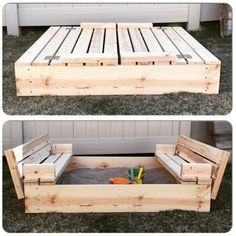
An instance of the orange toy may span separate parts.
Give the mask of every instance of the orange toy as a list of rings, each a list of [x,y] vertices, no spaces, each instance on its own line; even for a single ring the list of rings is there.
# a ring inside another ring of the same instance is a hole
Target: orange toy
[[[113,184],[129,184],[129,180],[125,178],[117,177],[115,178],[110,178],[110,180],[112,183]]]

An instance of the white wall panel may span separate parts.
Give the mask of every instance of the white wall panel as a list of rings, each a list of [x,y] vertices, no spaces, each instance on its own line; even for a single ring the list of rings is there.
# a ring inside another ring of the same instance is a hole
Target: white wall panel
[[[3,133],[4,135],[4,149],[12,147],[28,141],[44,133],[48,132],[51,143],[73,143],[73,154],[111,154],[134,153],[152,153],[155,149],[155,144],[160,143],[175,143],[178,135],[182,134],[190,136],[191,122],[187,121],[182,122],[176,121],[113,121],[22,121],[17,122],[9,122],[4,125]]]

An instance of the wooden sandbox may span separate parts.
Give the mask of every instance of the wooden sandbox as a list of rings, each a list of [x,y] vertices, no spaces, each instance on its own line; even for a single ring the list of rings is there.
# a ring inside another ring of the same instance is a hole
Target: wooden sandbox
[[[144,94],[159,94],[175,92],[188,92],[214,94],[219,92],[221,62],[186,31],[181,27],[155,27],[149,23],[84,23],[79,26],[54,26],[49,28],[15,63],[16,90],[18,96],[63,95],[111,95]]]
[[[25,199],[25,212],[30,213],[53,212],[154,212],[177,209],[184,210],[201,211],[205,212],[210,211],[210,206],[211,200],[216,198],[229,155],[229,153],[191,139],[183,136],[179,137],[177,145],[156,145],[156,155],[153,157],[116,157],[72,156],[72,145],[68,144],[58,144],[50,145],[48,139],[48,135],[46,134],[27,143],[5,151],[6,156],[17,195],[18,199]],[[144,184],[115,185],[111,184],[58,184],[57,181],[62,174],[76,169],[89,168],[105,168],[124,167],[129,168],[140,164],[143,164],[147,173],[150,168],[157,168],[157,171],[165,171],[174,179],[174,183]]]

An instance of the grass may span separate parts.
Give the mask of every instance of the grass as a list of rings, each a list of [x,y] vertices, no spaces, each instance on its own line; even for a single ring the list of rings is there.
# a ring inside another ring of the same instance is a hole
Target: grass
[[[218,22],[202,23],[202,30],[191,34],[205,46],[222,61],[221,81],[220,88],[220,93],[216,95],[210,95],[186,93],[174,93],[162,95],[114,96],[74,96],[66,97],[54,96],[32,97],[17,97],[16,93],[14,73],[14,63],[27,49],[32,44],[45,32],[46,28],[44,27],[23,28],[21,37],[7,36],[6,31],[3,32],[3,110],[10,115],[37,115],[41,114],[48,115],[137,115],[177,115],[181,114],[186,115],[222,115],[227,114],[231,111],[232,105],[232,48],[231,37],[220,38],[219,27]]]
[[[65,214],[59,213],[37,214],[24,214],[24,202],[21,200],[17,200],[13,185],[5,158],[3,158],[3,227],[5,231],[10,232],[95,232],[167,232],[228,232],[232,226],[232,168],[231,164],[228,164],[221,186],[217,199],[211,203],[211,210],[209,213],[205,213],[181,211],[170,211],[155,213],[103,213],[96,214],[92,213],[88,214]]]

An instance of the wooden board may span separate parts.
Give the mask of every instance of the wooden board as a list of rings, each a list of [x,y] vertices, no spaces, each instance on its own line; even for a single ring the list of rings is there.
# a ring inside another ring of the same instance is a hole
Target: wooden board
[[[135,185],[39,185],[25,184],[25,195],[27,196],[25,202],[25,209],[26,213],[68,212],[75,213],[84,212],[154,212],[170,210],[188,210],[206,212],[210,211],[210,186],[206,185],[183,185],[179,184]]]
[[[151,23],[83,23],[78,27],[67,26],[57,27],[51,27],[15,64],[15,69],[17,92],[17,96],[62,95],[111,95],[134,94],[160,94],[176,92],[197,92],[211,94],[219,93],[220,66],[220,61],[181,27],[153,27]],[[170,78],[166,79],[162,79],[162,75],[157,74],[154,81],[148,81],[147,76],[152,75],[154,71],[160,73],[164,73]],[[193,65],[199,67],[199,71],[204,68],[204,76],[193,69]],[[38,73],[40,73],[40,83],[44,83],[48,87],[46,90],[40,85],[34,85],[39,82]],[[93,74],[95,87],[87,76],[88,73]],[[54,70],[58,70],[63,76],[63,82],[57,75]],[[138,74],[134,71],[140,72],[138,78],[134,76],[134,79],[130,80],[131,74]],[[26,84],[22,85],[21,82],[27,80],[27,78],[31,78]],[[198,82],[192,79],[198,74]],[[188,76],[187,81],[182,81],[184,77]],[[76,74],[73,75],[74,67],[76,67]],[[109,84],[105,78],[109,76]],[[125,71],[121,76],[120,71]],[[81,76],[84,78],[80,81]],[[173,69],[175,74],[173,77]]]
[[[91,67],[81,66],[66,67],[62,66],[52,67],[44,66],[38,67],[17,67],[15,71],[16,75],[17,96],[48,95],[98,95],[145,94],[160,94],[183,91],[196,93],[200,92],[210,94],[219,92],[219,75],[220,67],[213,65],[209,65],[206,70],[205,65],[162,65],[158,66],[152,65],[139,66],[133,65],[119,66],[95,66]]]

